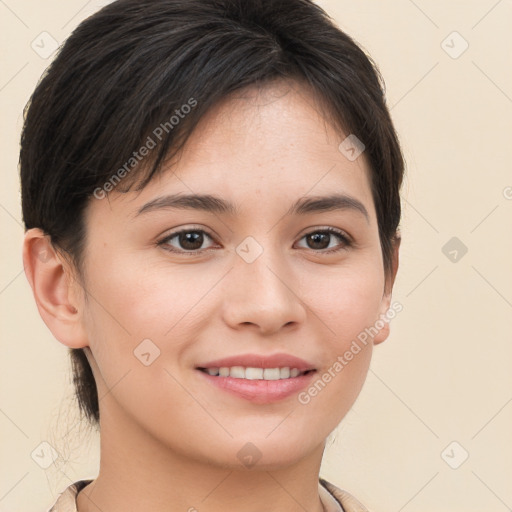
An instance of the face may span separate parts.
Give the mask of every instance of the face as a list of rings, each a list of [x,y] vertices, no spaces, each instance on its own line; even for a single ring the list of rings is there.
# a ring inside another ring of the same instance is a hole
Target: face
[[[263,467],[290,464],[321,446],[353,404],[365,380],[373,345],[388,336],[385,327],[372,340],[362,332],[379,322],[389,307],[377,221],[364,154],[352,161],[338,148],[346,136],[328,125],[314,107],[312,96],[296,85],[274,84],[263,91],[247,90],[214,108],[197,128],[178,161],[141,191],[111,192],[108,199],[92,199],[86,213],[88,236],[83,269],[88,298],[78,305],[92,356],[91,360],[99,390],[101,420],[119,427],[119,432],[143,432],[171,451],[197,460],[225,466],[239,466],[242,457],[253,449]],[[328,208],[314,200],[335,194],[340,197]],[[183,195],[214,195],[216,200],[183,199]]]

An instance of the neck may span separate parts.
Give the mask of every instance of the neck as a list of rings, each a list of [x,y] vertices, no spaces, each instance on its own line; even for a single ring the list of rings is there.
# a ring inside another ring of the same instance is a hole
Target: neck
[[[270,512],[286,511],[291,512],[320,512],[324,511],[318,492],[318,480],[324,445],[320,445],[301,459],[284,467],[261,468],[256,465],[250,468],[235,464],[222,466],[206,459],[192,459],[179,451],[163,445],[145,431],[131,424],[126,429],[112,428],[115,423],[110,424],[109,418],[103,417],[101,427],[101,445],[100,469],[98,477],[79,494],[77,500],[78,512],[124,512],[143,509],[159,512],[185,511],[190,512],[218,512],[228,510],[240,512],[251,512],[263,510]]]

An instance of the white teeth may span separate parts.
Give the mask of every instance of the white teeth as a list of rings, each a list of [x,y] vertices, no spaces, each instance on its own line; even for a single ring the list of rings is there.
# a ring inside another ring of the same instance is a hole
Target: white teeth
[[[230,374],[230,369],[227,367],[220,367],[219,370],[219,376],[224,377],[228,377]]]
[[[264,380],[279,380],[280,378],[280,370],[279,368],[275,368],[269,369],[271,368],[267,368],[263,370],[263,376]]]
[[[214,376],[228,377],[240,379],[255,380],[276,380],[292,378],[299,376],[302,372],[295,368],[290,369],[289,367],[277,368],[262,368],[236,366],[232,367],[216,367],[206,368],[205,370],[209,375]]]
[[[255,368],[249,367],[245,369],[245,379],[252,380],[264,379],[263,378],[263,369],[261,368]],[[231,372],[230,375],[231,377]]]
[[[229,370],[229,376],[233,377],[234,378],[245,378],[245,368],[241,366],[234,366],[236,367],[231,367]]]

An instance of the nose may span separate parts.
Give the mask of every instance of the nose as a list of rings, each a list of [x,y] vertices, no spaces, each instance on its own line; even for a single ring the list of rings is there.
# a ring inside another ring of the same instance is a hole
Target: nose
[[[268,251],[264,251],[252,264],[245,261],[237,256],[233,269],[229,272],[225,298],[223,304],[223,319],[232,329],[251,328],[263,335],[268,335],[278,332],[285,327],[289,328],[296,327],[304,322],[306,317],[306,308],[300,296],[301,292],[297,284],[300,280],[293,273],[288,265],[278,256],[272,256]]]

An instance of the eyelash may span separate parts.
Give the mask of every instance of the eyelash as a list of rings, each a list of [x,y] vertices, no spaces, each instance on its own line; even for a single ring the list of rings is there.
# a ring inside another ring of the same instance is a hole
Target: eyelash
[[[202,229],[189,228],[171,233],[161,240],[157,242],[157,245],[172,253],[190,256],[195,256],[209,251],[209,249],[189,251],[183,250],[170,249],[168,243],[169,241],[183,233],[199,233],[206,234],[213,242],[215,238],[206,231]],[[331,227],[327,227],[311,231],[302,236],[300,240],[301,240],[310,235],[319,233],[326,234],[331,234],[335,235],[342,241],[342,245],[338,248],[326,250],[320,250],[308,249],[315,253],[322,254],[332,254],[340,252],[353,246],[353,243],[349,237],[342,231]]]

